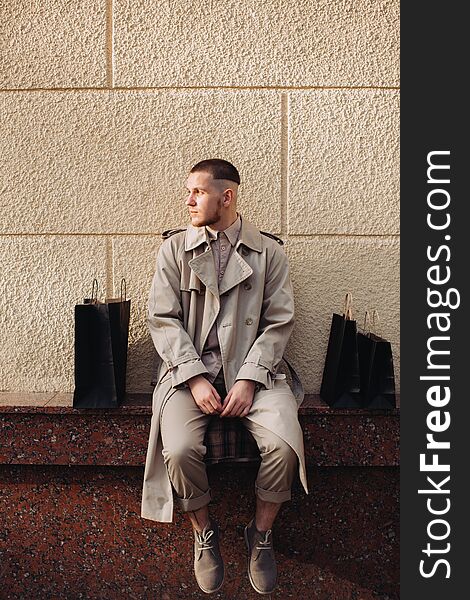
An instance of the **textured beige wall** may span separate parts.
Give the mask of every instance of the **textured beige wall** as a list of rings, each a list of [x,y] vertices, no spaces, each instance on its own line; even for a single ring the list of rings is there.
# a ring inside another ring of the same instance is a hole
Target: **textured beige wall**
[[[191,165],[204,158],[216,156],[231,160],[241,171],[240,211],[260,227],[285,238],[296,293],[297,323],[288,350],[309,392],[319,391],[332,311],[340,312],[345,292],[352,291],[359,319],[367,307],[379,309],[382,333],[392,341],[399,382],[399,154],[399,0],[275,0],[266,4],[252,0],[162,0],[154,2],[118,0],[14,0],[0,3],[0,270],[0,391],[73,391],[73,305],[89,295],[92,279],[98,277],[104,295],[117,293],[121,277],[125,277],[132,302],[128,380],[128,391],[150,391],[153,350],[145,323],[146,303],[162,229],[188,222],[183,204],[184,179]]]

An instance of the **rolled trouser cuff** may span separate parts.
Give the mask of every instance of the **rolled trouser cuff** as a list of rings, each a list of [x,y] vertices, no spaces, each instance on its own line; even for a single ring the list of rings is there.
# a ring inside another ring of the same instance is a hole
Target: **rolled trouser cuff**
[[[255,485],[255,493],[261,500],[274,503],[282,503],[291,500],[291,490],[278,491],[274,491],[266,490]]]
[[[200,496],[196,498],[186,499],[177,497],[177,500],[179,503],[183,512],[196,511],[210,503],[211,497],[210,488],[205,493]]]

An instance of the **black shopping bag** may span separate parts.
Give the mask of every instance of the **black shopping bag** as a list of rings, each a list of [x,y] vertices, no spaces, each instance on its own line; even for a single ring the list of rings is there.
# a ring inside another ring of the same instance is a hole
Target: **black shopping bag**
[[[392,351],[391,345],[389,341],[371,332],[358,332],[358,341],[359,359],[361,378],[361,394],[364,407],[371,408],[396,408],[396,403],[394,369]]]
[[[94,279],[91,299],[85,299],[83,304],[75,305],[75,387],[73,399],[73,408],[112,408],[121,405],[125,395],[128,340],[130,313],[130,300],[126,300],[125,281],[121,281],[121,297],[101,302],[97,300],[98,283]]]
[[[359,361],[357,341],[357,326],[356,321],[352,319],[351,295],[347,294],[344,315],[333,314],[321,386],[320,395],[332,408],[357,408],[361,406]]]

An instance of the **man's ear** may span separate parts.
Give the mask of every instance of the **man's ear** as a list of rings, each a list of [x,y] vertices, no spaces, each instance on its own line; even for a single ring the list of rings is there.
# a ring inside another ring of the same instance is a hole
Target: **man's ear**
[[[234,198],[234,193],[232,189],[230,188],[226,188],[223,193],[224,195],[223,202],[224,206],[228,206],[233,202]]]

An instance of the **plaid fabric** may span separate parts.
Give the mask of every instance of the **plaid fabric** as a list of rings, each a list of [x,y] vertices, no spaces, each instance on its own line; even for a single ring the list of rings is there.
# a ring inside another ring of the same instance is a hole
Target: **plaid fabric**
[[[259,461],[260,457],[258,447],[251,433],[245,428],[240,419],[227,417],[220,418],[216,415],[211,418],[209,426],[206,432],[205,443],[207,450],[205,457],[205,462],[211,464],[223,462],[236,462]]]
[[[245,428],[240,419],[236,418],[220,418],[215,414],[211,419],[205,436],[204,443],[207,447],[207,451],[204,459],[206,463],[211,464],[226,462],[249,462],[260,461],[260,455],[256,442],[250,432]],[[219,393],[224,399],[226,392],[221,373],[213,383]],[[152,380],[152,384],[155,385],[158,379],[156,373]]]
[[[223,462],[242,462],[260,460],[259,451],[255,440],[251,434],[244,426],[239,418],[226,417],[222,418],[215,414],[211,419],[206,433],[204,442],[207,448],[207,452],[205,456],[205,462],[211,464]],[[227,394],[224,381],[222,368],[212,384],[223,399]]]

